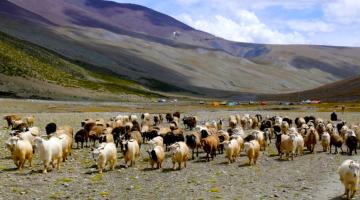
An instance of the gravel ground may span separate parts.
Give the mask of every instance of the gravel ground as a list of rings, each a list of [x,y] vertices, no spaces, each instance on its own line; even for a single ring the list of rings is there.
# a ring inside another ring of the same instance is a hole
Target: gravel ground
[[[147,146],[143,144],[141,157],[134,167],[124,169],[122,155],[118,151],[118,164],[115,171],[107,171],[101,175],[96,173],[95,164],[91,158],[89,148],[74,149],[73,154],[67,162],[62,163],[60,171],[54,170],[46,174],[40,174],[41,164],[36,153],[32,168],[27,167],[22,171],[17,171],[9,156],[9,151],[4,149],[0,153],[0,199],[17,199],[21,198],[32,199],[305,199],[340,199],[343,189],[336,171],[341,162],[349,158],[349,156],[324,153],[320,151],[320,145],[316,145],[318,151],[314,154],[310,154],[306,151],[304,156],[297,157],[292,161],[280,161],[277,156],[272,156],[276,151],[273,143],[267,150],[261,154],[256,166],[247,166],[248,159],[242,154],[235,163],[228,165],[224,155],[218,155],[214,161],[206,162],[203,157],[205,154],[201,153],[199,158],[188,162],[188,167],[179,171],[172,171],[170,158],[166,159],[163,170],[151,170],[147,161],[148,157],[146,152]],[[37,120],[35,124],[43,130],[45,125],[49,122],[55,122],[59,125],[69,124],[74,127],[75,131],[79,129],[81,120],[90,117],[107,119],[120,113],[21,113],[22,116],[35,115]],[[186,114],[195,114],[202,120],[210,120],[224,118],[234,113],[244,113],[240,111],[196,111]],[[259,112],[264,115],[271,115],[276,114],[293,117],[312,113],[278,112]],[[360,113],[346,113],[343,118],[351,123],[360,122]],[[4,146],[4,142],[8,137],[8,131],[4,129],[0,131],[0,144]],[[330,113],[313,113],[327,120]],[[359,156],[352,156],[354,160],[359,160]],[[355,197],[360,200],[360,193]]]

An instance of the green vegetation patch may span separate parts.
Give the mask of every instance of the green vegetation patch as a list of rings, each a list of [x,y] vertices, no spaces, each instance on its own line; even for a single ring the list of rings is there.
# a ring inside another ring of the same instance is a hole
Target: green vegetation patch
[[[28,42],[17,39],[0,32],[0,73],[9,76],[14,76],[26,78],[31,78],[59,85],[64,87],[81,88],[103,92],[107,92],[123,94],[132,94],[147,97],[159,97],[160,95],[147,90],[135,82],[123,78],[108,70],[99,71],[95,72],[87,70],[89,68],[88,64],[81,62],[77,62],[64,57],[56,53],[45,49],[41,47]]]

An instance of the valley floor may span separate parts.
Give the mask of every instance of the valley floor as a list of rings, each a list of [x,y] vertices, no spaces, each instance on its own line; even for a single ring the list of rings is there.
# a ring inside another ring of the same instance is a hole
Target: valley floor
[[[162,170],[151,170],[148,162],[147,145],[142,146],[141,157],[134,167],[124,168],[124,161],[120,152],[118,152],[118,164],[115,171],[106,171],[102,176],[96,173],[95,164],[91,157],[89,148],[79,149],[74,149],[73,154],[67,162],[62,163],[60,171],[54,170],[46,174],[40,174],[41,164],[36,153],[32,168],[27,167],[22,171],[16,171],[8,150],[0,151],[0,199],[18,199],[22,198],[31,199],[305,199],[339,199],[344,191],[336,171],[341,162],[351,157],[344,155],[338,155],[322,152],[319,144],[315,154],[311,154],[306,151],[304,156],[295,157],[294,161],[281,161],[275,154],[274,139],[272,145],[261,154],[256,166],[247,166],[248,159],[243,153],[235,163],[228,165],[224,155],[218,155],[213,161],[205,162],[203,152],[200,157],[189,161],[187,168],[173,172],[169,152]],[[264,115],[285,115],[291,117],[313,114],[324,119],[329,119],[329,112],[320,112],[309,110],[296,112],[282,111],[246,110],[196,109],[190,105],[185,105],[176,107],[172,106],[163,108],[150,104],[125,104],[120,103],[113,107],[107,105],[103,107],[97,105],[95,110],[85,112],[85,108],[92,108],[91,104],[81,104],[74,102],[68,102],[68,105],[47,102],[37,103],[30,103],[26,106],[23,100],[14,105],[8,100],[1,100],[0,116],[10,113],[16,113],[22,116],[35,115],[37,120],[34,124],[44,130],[46,123],[53,122],[62,125],[67,124],[73,126],[75,131],[80,130],[80,121],[86,118],[102,118],[107,119],[122,113],[134,112],[138,114],[146,110],[150,112],[165,112],[169,109],[182,111],[187,115],[193,114],[199,117],[201,121],[212,120],[223,118],[227,119],[230,114],[239,113],[260,113]],[[339,116],[351,123],[360,122],[360,112],[351,112]],[[4,142],[8,137],[8,130],[1,128],[0,135],[0,145],[4,147]],[[359,156],[353,156],[352,159],[359,160]],[[2,121],[2,128],[6,121]],[[360,198],[359,193],[355,198]]]

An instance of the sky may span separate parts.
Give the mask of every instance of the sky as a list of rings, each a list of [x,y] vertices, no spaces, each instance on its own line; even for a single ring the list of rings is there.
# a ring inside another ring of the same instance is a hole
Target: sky
[[[139,4],[171,16],[195,28],[229,40],[244,42],[272,44],[314,44],[344,46],[355,46],[360,47],[360,0],[112,0],[118,2]]]

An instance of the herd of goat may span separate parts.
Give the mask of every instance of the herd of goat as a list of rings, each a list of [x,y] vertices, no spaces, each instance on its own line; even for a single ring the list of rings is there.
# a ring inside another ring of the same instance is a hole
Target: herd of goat
[[[197,116],[186,116],[182,118],[183,127],[180,123],[180,112],[165,114],[167,115],[143,113],[139,120],[137,115],[119,115],[108,120],[100,119],[86,119],[81,122],[81,129],[74,134],[73,127],[66,125],[58,127],[55,123],[48,123],[45,128],[46,135],[42,135],[40,129],[34,126],[35,118],[31,116],[23,119],[16,115],[8,115],[4,117],[8,124],[8,128],[12,130],[9,138],[6,142],[6,147],[10,150],[13,161],[19,170],[23,168],[26,160],[31,164],[33,155],[36,151],[43,162],[43,173],[46,173],[50,165],[59,169],[61,162],[65,162],[68,156],[72,154],[73,142],[77,143],[76,148],[91,147],[92,156],[97,163],[98,170],[101,174],[107,164],[112,171],[117,163],[117,148],[120,148],[124,155],[125,166],[128,167],[129,162],[131,167],[139,157],[142,144],[147,143],[148,147],[147,151],[151,167],[161,168],[164,160],[166,151],[170,151],[174,171],[177,163],[180,170],[183,163],[186,168],[186,163],[189,158],[189,154],[192,154],[192,159],[199,156],[199,151],[201,147],[206,154],[206,160],[214,159],[217,154],[225,154],[229,164],[235,162],[241,152],[245,152],[249,160],[249,165],[255,165],[261,150],[265,151],[270,143],[274,141],[280,159],[293,160],[295,156],[303,155],[305,146],[310,153],[314,153],[316,144],[321,144],[323,151],[331,153],[333,145],[337,154],[339,149],[344,153],[343,147],[346,147],[346,153],[350,155],[357,154],[357,149],[360,145],[360,126],[356,124],[348,124],[343,121],[329,121],[311,116],[299,117],[293,120],[287,117],[273,116],[263,116],[259,114],[252,116],[248,114],[240,115],[230,115],[227,121],[228,125],[224,125],[225,120],[198,123]],[[360,165],[355,161],[347,160],[339,168],[340,179],[345,186],[347,198],[354,196],[359,179]]]

